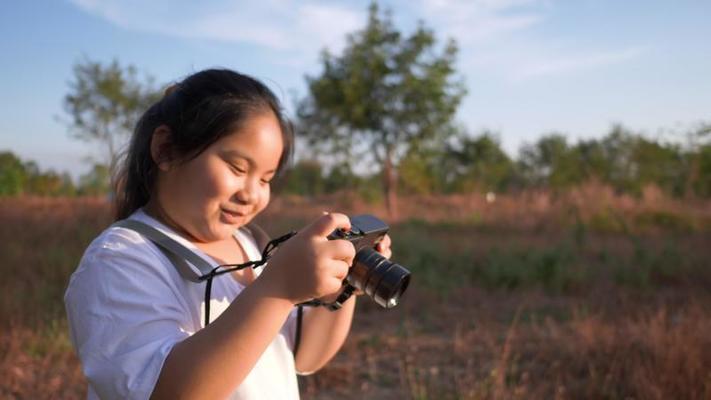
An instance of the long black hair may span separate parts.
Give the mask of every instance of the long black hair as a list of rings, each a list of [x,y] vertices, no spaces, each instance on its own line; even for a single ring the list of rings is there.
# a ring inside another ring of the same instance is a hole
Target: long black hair
[[[138,121],[126,153],[119,164],[113,179],[115,220],[123,219],[148,202],[155,185],[157,166],[151,154],[151,140],[155,130],[162,124],[170,128],[169,153],[173,159],[187,161],[197,156],[220,138],[238,129],[251,116],[272,111],[280,126],[284,145],[276,173],[281,172],[293,153],[293,126],[286,117],[277,98],[269,88],[255,78],[226,69],[209,69],[195,73],[167,89],[163,98],[148,109]]]

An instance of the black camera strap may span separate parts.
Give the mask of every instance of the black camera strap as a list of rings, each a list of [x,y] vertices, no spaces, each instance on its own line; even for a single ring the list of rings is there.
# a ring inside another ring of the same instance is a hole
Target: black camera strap
[[[353,295],[356,289],[355,287],[349,284],[344,281],[344,287],[342,291],[338,296],[335,301],[329,303],[316,299],[301,303],[298,304],[301,306],[321,306],[325,307],[331,311],[336,311],[342,308],[343,304]]]
[[[290,232],[267,243],[262,252],[260,260],[254,260],[239,264],[224,264],[214,267],[207,261],[183,245],[159,230],[145,223],[135,220],[126,219],[115,222],[113,226],[123,227],[134,231],[144,236],[157,246],[160,251],[169,259],[183,278],[196,283],[206,281],[205,304],[205,327],[209,324],[210,303],[212,283],[212,279],[217,276],[234,271],[262,266],[267,262],[278,245],[292,237],[296,232]]]
[[[217,276],[227,273],[247,268],[255,268],[266,264],[273,252],[280,244],[294,236],[296,232],[292,231],[268,242],[264,247],[260,260],[250,261],[240,264],[224,264],[214,267],[208,262],[186,247],[159,230],[145,223],[135,220],[125,219],[116,222],[112,225],[135,231],[148,239],[157,246],[160,251],[166,256],[183,278],[196,283],[205,281],[206,285],[204,302],[205,306],[205,313],[204,326],[210,325],[210,306],[212,279]],[[344,282],[344,289],[333,303],[323,302],[317,299],[297,304],[297,327],[295,336],[294,355],[297,353],[300,342],[304,306],[323,306],[332,311],[340,309],[343,303],[349,299],[355,291],[354,287]]]

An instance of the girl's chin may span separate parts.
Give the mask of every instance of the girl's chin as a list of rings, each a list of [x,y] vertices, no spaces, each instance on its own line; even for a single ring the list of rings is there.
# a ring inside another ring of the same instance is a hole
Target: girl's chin
[[[240,228],[245,225],[249,222],[249,218],[240,218],[240,221],[230,220],[229,221],[221,219],[218,223],[216,227],[216,231],[219,231],[221,235],[226,236],[231,236],[235,230]]]
[[[217,224],[217,225],[210,227],[208,231],[205,234],[201,241],[205,243],[217,242],[220,241],[225,240],[231,237],[234,231],[234,230],[238,228],[237,226],[232,226],[224,224]]]

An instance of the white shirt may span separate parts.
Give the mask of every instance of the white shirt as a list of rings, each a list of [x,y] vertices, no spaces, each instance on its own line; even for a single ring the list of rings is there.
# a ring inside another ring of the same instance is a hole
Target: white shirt
[[[185,339],[203,327],[205,284],[191,282],[182,278],[168,258],[150,241],[132,230],[118,227],[110,227],[100,234],[87,248],[76,271],[72,275],[64,297],[70,328],[70,337],[81,361],[84,373],[89,382],[88,399],[113,399],[117,398],[146,399],[152,393],[165,359],[175,344]],[[292,350],[296,313],[292,312],[285,324],[250,372],[230,398],[235,399],[298,399],[299,395]],[[213,278],[210,307],[210,321],[216,319],[245,287],[228,274]],[[139,210],[129,218],[149,224],[189,248],[216,268],[217,263],[191,243],[178,235],[169,228]],[[236,231],[234,235],[244,249],[250,260],[259,260],[261,255],[253,238],[242,231]]]

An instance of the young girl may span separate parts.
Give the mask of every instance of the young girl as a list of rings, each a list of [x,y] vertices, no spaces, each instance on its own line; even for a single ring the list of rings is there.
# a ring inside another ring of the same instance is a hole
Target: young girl
[[[337,352],[348,334],[355,305],[354,296],[335,312],[319,307],[306,309],[298,334],[294,305],[314,298],[332,300],[337,296],[355,253],[350,241],[326,239],[336,229],[350,229],[349,219],[343,214],[326,213],[280,245],[266,267],[240,270],[213,278],[209,303],[205,304],[205,283],[196,283],[183,278],[172,262],[150,240],[134,230],[112,225],[90,244],[69,284],[65,298],[72,339],[89,383],[88,398],[184,398],[293,399],[299,397],[296,374],[317,371]],[[229,70],[208,70],[196,73],[166,91],[164,98],[148,109],[139,122],[117,180],[116,200],[117,220],[135,220],[149,225],[186,247],[214,267],[262,259],[254,231],[245,226],[269,204],[271,180],[284,168],[292,149],[292,131],[273,92],[255,79]],[[386,237],[377,250],[389,257],[391,240]],[[210,323],[205,326],[206,304],[210,310]],[[298,352],[293,354],[296,335],[300,336]]]

